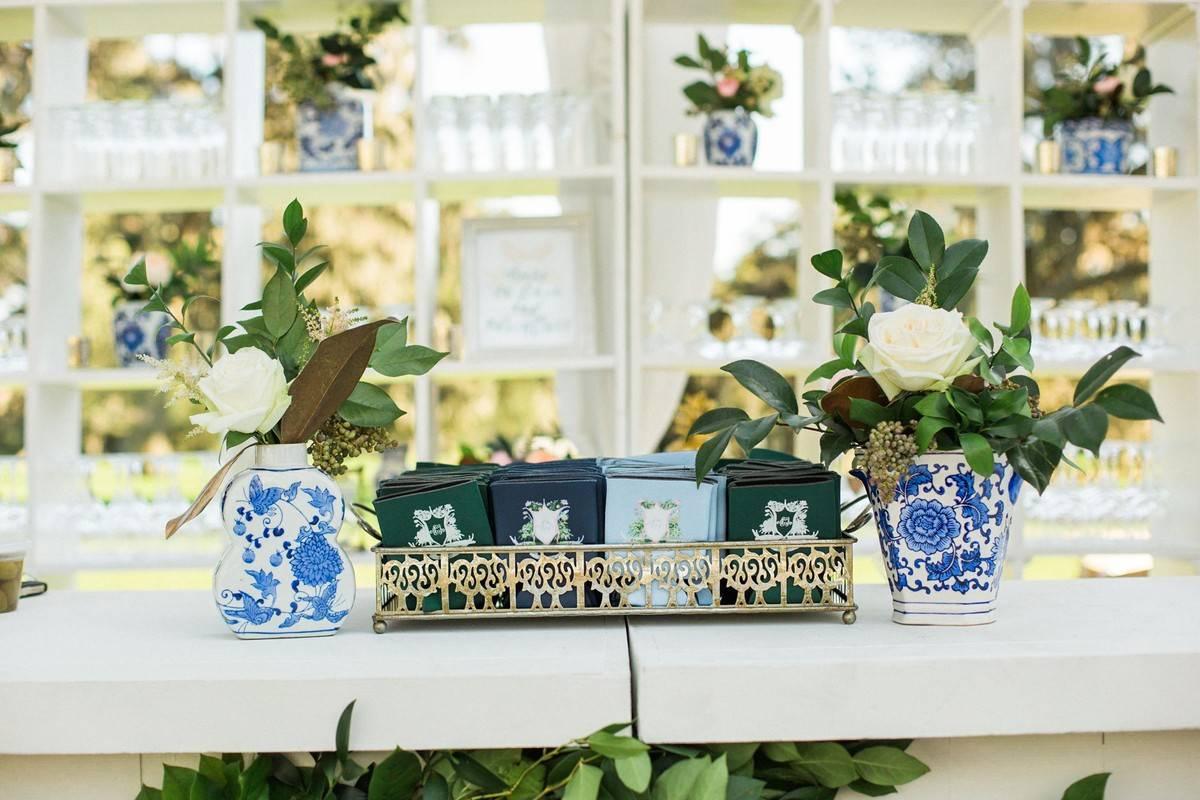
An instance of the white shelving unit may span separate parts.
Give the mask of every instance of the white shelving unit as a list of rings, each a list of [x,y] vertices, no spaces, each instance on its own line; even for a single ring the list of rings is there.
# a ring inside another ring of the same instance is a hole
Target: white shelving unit
[[[1200,298],[1200,273],[1192,263],[1200,235],[1200,83],[1200,31],[1192,3],[1160,2],[953,0],[618,0],[411,0],[409,11],[416,61],[413,101],[416,165],[401,172],[258,175],[258,150],[263,128],[264,48],[249,19],[262,13],[293,30],[316,31],[332,22],[338,4],[330,0],[0,0],[0,38],[34,42],[34,142],[44,145],[49,110],[85,99],[89,38],[201,31],[223,37],[228,176],[191,184],[83,185],[44,181],[49,150],[39,145],[32,186],[0,186],[0,210],[30,210],[30,370],[0,382],[26,386],[30,499],[38,553],[69,553],[70,536],[50,525],[61,465],[81,451],[80,394],[96,388],[145,389],[153,384],[145,373],[128,370],[69,370],[65,342],[80,329],[83,220],[85,212],[220,208],[224,230],[223,317],[233,322],[241,305],[258,296],[261,272],[254,245],[285,202],[295,195],[307,206],[411,204],[416,238],[414,340],[430,343],[436,301],[439,203],[468,198],[555,195],[566,213],[587,213],[593,220],[600,347],[596,356],[505,362],[448,361],[414,384],[415,453],[423,459],[435,454],[437,385],[465,377],[551,375],[577,399],[559,416],[600,452],[645,451],[666,425],[661,412],[689,372],[713,372],[721,362],[647,349],[641,299],[653,293],[707,297],[719,200],[726,198],[780,198],[792,203],[802,223],[798,297],[806,299],[825,282],[808,267],[809,255],[834,246],[834,192],[841,186],[881,187],[937,213],[957,204],[974,207],[978,235],[992,245],[977,291],[980,316],[1003,320],[1013,290],[1024,275],[1024,210],[1031,208],[1150,209],[1151,303],[1175,309],[1175,341],[1192,341],[1200,323],[1188,307]],[[537,22],[567,41],[581,29],[602,31],[603,48],[567,53],[590,67],[553,70],[551,78],[604,99],[597,166],[542,173],[442,173],[425,163],[423,102],[431,95],[431,38],[437,30],[461,25]],[[976,47],[976,91],[988,101],[992,117],[982,136],[983,169],[971,177],[837,173],[829,169],[831,131],[831,31],[839,25],[965,34]],[[1025,36],[1118,33],[1145,42],[1156,79],[1174,86],[1177,94],[1153,102],[1150,142],[1177,145],[1182,178],[1041,176],[1023,173],[1018,144],[1022,123],[1022,55]],[[687,118],[680,88],[690,77],[670,62],[676,53],[692,51],[698,29],[722,43],[744,26],[766,26],[792,44],[784,106],[797,127],[760,145],[775,152],[752,169],[671,166],[670,135],[699,129],[699,121]],[[1200,446],[1188,409],[1200,389],[1196,360],[1185,354],[1146,370],[1169,426],[1155,427],[1161,475],[1171,493],[1170,512],[1142,550],[1178,553],[1200,549],[1191,531],[1200,497],[1187,483],[1189,461]],[[825,307],[805,306],[801,331],[814,347],[778,366],[798,378],[824,359],[833,319]],[[601,85],[586,83],[600,61],[608,79]],[[813,455],[815,443],[802,439],[799,452]],[[1059,364],[1052,371],[1074,371],[1079,365]]]

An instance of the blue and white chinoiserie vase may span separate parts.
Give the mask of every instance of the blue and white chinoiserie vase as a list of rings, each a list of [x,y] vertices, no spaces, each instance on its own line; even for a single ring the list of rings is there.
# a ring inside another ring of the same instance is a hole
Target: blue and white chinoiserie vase
[[[361,93],[356,94],[338,84],[328,88],[334,100],[333,105],[323,109],[310,101],[299,104],[297,111],[296,129],[299,157],[299,169],[303,172],[336,171],[352,171],[358,169],[358,142],[364,137],[365,102]]]
[[[144,355],[159,359],[166,358],[168,347],[167,340],[171,334],[169,314],[159,311],[142,311],[147,301],[122,301],[114,307],[113,327],[115,352],[118,364],[122,367],[142,366],[139,356]]]
[[[994,622],[998,590],[1015,504],[1023,481],[1003,457],[998,457],[993,473],[985,479],[972,471],[961,452],[933,452],[919,456],[890,498],[880,498],[876,482],[860,470],[853,473],[866,485],[881,543],[882,554],[893,598],[893,621],[902,624],[931,625],[976,625]]]
[[[353,567],[335,540],[346,514],[342,494],[335,481],[317,468],[308,465],[305,444],[253,446],[253,465],[234,476],[221,496],[222,522],[231,539],[214,573],[213,592],[218,611],[232,633],[243,639],[327,636],[338,632],[354,603],[355,589]]]
[[[1062,169],[1064,173],[1079,174],[1125,174],[1128,170],[1128,154],[1134,142],[1134,127],[1131,122],[1120,120],[1105,120],[1096,117],[1066,121],[1060,124],[1057,134],[1062,150]]]
[[[708,115],[703,130],[706,160],[709,165],[722,166],[752,166],[755,157],[757,146],[757,127],[753,117],[742,108],[711,111]]]

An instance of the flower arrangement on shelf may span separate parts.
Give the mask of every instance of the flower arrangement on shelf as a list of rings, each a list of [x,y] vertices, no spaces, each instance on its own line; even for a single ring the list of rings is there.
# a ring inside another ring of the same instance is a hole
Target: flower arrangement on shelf
[[[889,254],[880,259],[867,286],[855,288],[838,249],[812,256],[814,269],[837,284],[814,295],[815,302],[849,312],[850,318],[832,338],[836,357],[816,368],[804,383],[832,379],[832,387],[805,390],[798,400],[789,380],[759,361],[739,360],[722,368],[775,411],[755,420],[738,408],[717,408],[698,418],[690,433],[713,435],[698,450],[697,477],[712,470],[733,440],[749,453],[777,426],[820,433],[820,458],[826,464],[854,449],[854,472],[863,482],[872,505],[893,592],[897,621],[954,624],[990,622],[1014,504],[1023,480],[1044,492],[1068,442],[1097,454],[1112,418],[1162,421],[1153,399],[1144,389],[1129,383],[1106,384],[1137,352],[1122,345],[1084,372],[1070,405],[1051,411],[1042,408],[1031,352],[1030,297],[1022,285],[1015,290],[1008,323],[989,326],[956,310],[974,283],[988,248],[985,241],[969,239],[946,246],[942,229],[930,215],[917,210],[908,227],[908,246],[913,258]],[[865,294],[876,286],[909,303],[894,311],[878,313]]]
[[[1127,154],[1134,136],[1133,119],[1147,109],[1151,96],[1174,93],[1169,86],[1154,83],[1150,70],[1144,66],[1144,51],[1141,47],[1129,58],[1113,63],[1101,52],[1094,53],[1087,37],[1076,37],[1076,59],[1055,76],[1056,83],[1029,99],[1027,116],[1041,116],[1045,138],[1058,135],[1063,147],[1063,167],[1068,172],[1122,173],[1126,171]]]
[[[325,313],[304,292],[329,268],[320,246],[303,248],[308,225],[300,202],[293,200],[283,213],[284,241],[260,243],[263,256],[275,268],[259,299],[242,308],[251,316],[220,328],[208,348],[200,344],[188,316],[196,304],[216,299],[194,293],[175,311],[160,287],[153,285],[145,260],[138,262],[123,281],[151,292],[144,310],[168,316],[169,344],[188,348],[199,359],[196,366],[143,356],[158,370],[170,402],[187,401],[197,408],[190,421],[199,429],[219,436],[229,457],[184,513],[166,524],[168,538],[203,511],[234,468],[250,455],[253,464],[230,479],[221,495],[221,515],[231,540],[214,574],[214,598],[222,620],[241,638],[330,635],[339,629],[354,601],[354,580],[345,578],[349,562],[335,541],[347,510],[339,486],[330,476],[343,471],[346,458],[392,446],[389,428],[403,413],[385,389],[363,379],[369,368],[385,378],[425,374],[447,354],[407,342],[407,320],[387,319],[366,323],[356,315],[337,308]]]
[[[751,66],[749,50],[741,49],[731,57],[727,48],[712,47],[703,35],[698,34],[698,58],[683,53],[674,59],[678,66],[705,71],[710,79],[696,81],[684,87],[683,92],[692,105],[688,114],[704,114],[708,117],[704,128],[706,157],[709,164],[747,166],[753,162],[757,143],[757,127],[751,115],[773,116],[772,103],[783,95],[783,80],[780,73],[767,65]]]
[[[20,128],[20,123],[6,123],[0,116],[0,149],[4,149],[15,150],[18,146],[16,142],[8,138]]]
[[[12,174],[18,165],[15,154],[18,143],[10,138],[20,127],[20,123],[6,122],[0,115],[0,182],[6,182],[12,180]]]

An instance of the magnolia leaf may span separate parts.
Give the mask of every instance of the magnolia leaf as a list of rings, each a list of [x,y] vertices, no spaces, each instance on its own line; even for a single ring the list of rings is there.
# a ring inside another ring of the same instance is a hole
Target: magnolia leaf
[[[391,424],[403,414],[386,390],[368,383],[359,382],[348,397],[338,409],[338,415],[351,424],[367,428],[383,427]]]
[[[837,249],[832,249],[817,254],[811,257],[810,262],[817,272],[836,281],[841,280],[843,269],[843,253]]]
[[[853,398],[868,400],[880,406],[886,406],[888,402],[887,396],[877,382],[869,376],[856,376],[840,382],[821,399],[820,406],[825,413],[852,427],[857,427],[852,420],[851,407]]]
[[[974,472],[985,477],[990,477],[994,469],[994,459],[991,446],[982,435],[974,433],[959,433],[960,443],[964,452],[964,456]]]
[[[1074,405],[1079,406],[1104,386],[1104,385],[1126,362],[1141,355],[1127,346],[1120,346],[1104,356],[1086,371],[1076,386],[1073,399]]]
[[[314,352],[288,389],[293,400],[280,422],[280,443],[305,443],[342,405],[354,390],[366,369],[374,347],[376,331],[383,325],[394,323],[392,318],[355,327],[321,341]]]
[[[914,214],[908,226],[908,244],[917,262],[922,266],[928,269],[941,263],[945,249],[945,244],[943,231],[936,221],[926,212],[918,210]]]
[[[798,410],[797,400],[790,381],[771,368],[759,362],[751,360],[740,360],[724,365],[721,369],[734,377],[740,384],[765,402],[772,408],[782,413],[797,414]]]
[[[700,435],[714,433],[749,419],[749,415],[743,410],[739,408],[723,407],[710,410],[701,415],[693,424],[687,436]]]
[[[856,397],[851,397],[849,403],[849,416],[852,421],[865,425],[869,428],[873,428],[879,424],[892,418],[889,409],[873,401]]]
[[[1163,422],[1154,400],[1149,393],[1137,386],[1122,383],[1106,387],[1096,395],[1093,402],[1103,408],[1109,415],[1123,419],[1136,420],[1152,420]]]
[[[885,746],[873,746],[860,751],[853,756],[854,762],[860,776],[870,783],[882,786],[893,786],[908,783],[929,772],[929,767],[919,760],[898,748]]]

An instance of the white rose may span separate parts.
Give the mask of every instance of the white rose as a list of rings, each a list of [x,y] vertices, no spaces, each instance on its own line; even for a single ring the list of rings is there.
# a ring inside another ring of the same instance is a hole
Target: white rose
[[[207,375],[196,382],[209,411],[191,416],[191,422],[204,428],[211,433],[222,435],[230,431],[245,433],[265,433],[271,430],[279,421],[291,402],[286,379],[281,364],[257,348],[248,347],[219,359]]]
[[[155,252],[145,253],[136,251],[130,259],[130,270],[140,262],[144,260],[147,282],[152,288],[164,285],[171,279],[172,271],[172,266],[169,260],[165,255]],[[129,285],[122,282],[129,291],[134,292],[142,291],[142,287]]]
[[[961,312],[944,310],[914,303],[903,306],[896,311],[873,314],[868,324],[869,342],[860,350],[859,359],[868,372],[878,383],[890,400],[902,391],[942,390],[948,387],[956,377],[971,373],[979,360],[970,358],[977,344],[963,320]]]

